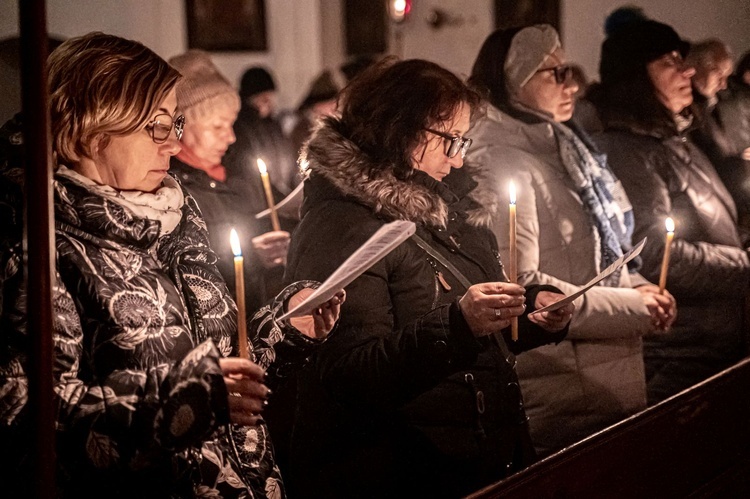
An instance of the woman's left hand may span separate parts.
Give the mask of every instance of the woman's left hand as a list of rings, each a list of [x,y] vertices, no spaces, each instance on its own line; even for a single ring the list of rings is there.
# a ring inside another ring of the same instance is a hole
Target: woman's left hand
[[[564,329],[570,321],[575,308],[574,303],[570,303],[556,310],[543,312],[539,314],[530,313],[528,316],[530,321],[542,327],[550,332],[558,332]],[[565,297],[565,295],[548,291],[541,291],[537,294],[535,308],[539,309],[559,301]]]
[[[338,320],[340,315],[340,306],[344,303],[346,296],[346,292],[342,289],[337,292],[335,296],[315,309],[312,314],[293,318],[290,319],[290,323],[304,335],[314,339],[323,339],[329,334]],[[304,288],[295,294],[289,299],[288,308],[293,308],[314,292],[313,288]]]

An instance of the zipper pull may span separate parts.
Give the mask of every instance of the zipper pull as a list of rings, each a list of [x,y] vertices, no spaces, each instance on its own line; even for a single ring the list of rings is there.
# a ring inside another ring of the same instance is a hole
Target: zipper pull
[[[445,291],[450,291],[452,288],[445,279],[442,272],[438,270],[437,275],[438,280]]]

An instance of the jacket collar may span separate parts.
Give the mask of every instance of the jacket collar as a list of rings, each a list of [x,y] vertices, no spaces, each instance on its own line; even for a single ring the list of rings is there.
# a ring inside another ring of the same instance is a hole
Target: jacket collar
[[[481,191],[481,172],[467,164],[461,169],[454,169],[444,182],[440,182],[417,170],[406,180],[395,178],[393,167],[375,168],[375,162],[355,144],[335,129],[335,121],[326,121],[314,131],[303,153],[303,159],[308,162],[308,170],[313,177],[321,176],[345,196],[371,208],[380,216],[392,220],[400,219],[437,227],[446,227],[449,211],[460,210],[468,212],[468,221],[474,225],[489,225],[491,208],[485,208],[478,200]]]

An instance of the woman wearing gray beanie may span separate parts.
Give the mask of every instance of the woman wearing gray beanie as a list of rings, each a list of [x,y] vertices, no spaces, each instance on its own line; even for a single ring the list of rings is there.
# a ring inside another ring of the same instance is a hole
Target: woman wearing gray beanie
[[[643,252],[642,274],[648,279],[658,279],[665,246],[665,219],[672,216],[676,225],[668,276],[669,288],[680,304],[680,313],[672,335],[648,338],[644,346],[649,403],[658,402],[724,369],[745,355],[744,300],[750,279],[750,260],[745,249],[747,245],[738,232],[735,203],[710,161],[691,140],[689,133],[693,125],[691,78],[696,71],[683,61],[689,47],[670,26],[654,21],[633,22],[609,37],[602,44],[600,67],[601,85],[593,99],[600,109],[605,129],[600,143],[632,201],[635,217],[634,239],[649,237]]]
[[[501,201],[500,207],[507,206],[509,181],[513,180],[517,188],[518,273],[520,284],[551,284],[571,295],[630,248],[633,225],[632,209],[618,182],[588,137],[570,122],[577,88],[555,29],[548,25],[538,25],[495,32],[486,40],[476,60],[470,80],[490,100],[486,114],[474,123],[471,132],[477,146],[469,152],[467,160],[481,165],[486,173],[487,203]],[[675,304],[670,295],[660,296],[657,288],[639,275],[634,265],[610,276],[577,300],[569,336],[557,345],[547,345],[518,356],[518,373],[527,407],[533,443],[540,454],[549,454],[646,407],[646,393],[641,336],[669,328],[675,313]],[[491,223],[502,252],[508,250],[508,217],[505,210],[497,210]]]

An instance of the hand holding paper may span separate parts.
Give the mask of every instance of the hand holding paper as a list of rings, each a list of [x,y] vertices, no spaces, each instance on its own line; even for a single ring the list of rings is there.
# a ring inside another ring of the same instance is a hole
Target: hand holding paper
[[[396,221],[387,224],[382,227],[344,262],[315,292],[278,319],[279,320],[306,315],[322,304],[328,301],[340,290],[344,288],[413,234],[416,229],[414,222],[404,221]]]
[[[543,312],[556,310],[563,307],[572,302],[602,280],[615,272],[640,254],[648,238],[644,238],[633,248],[619,258],[603,271],[587,283],[578,291],[570,295],[559,301],[530,313],[529,316],[543,313]]]

